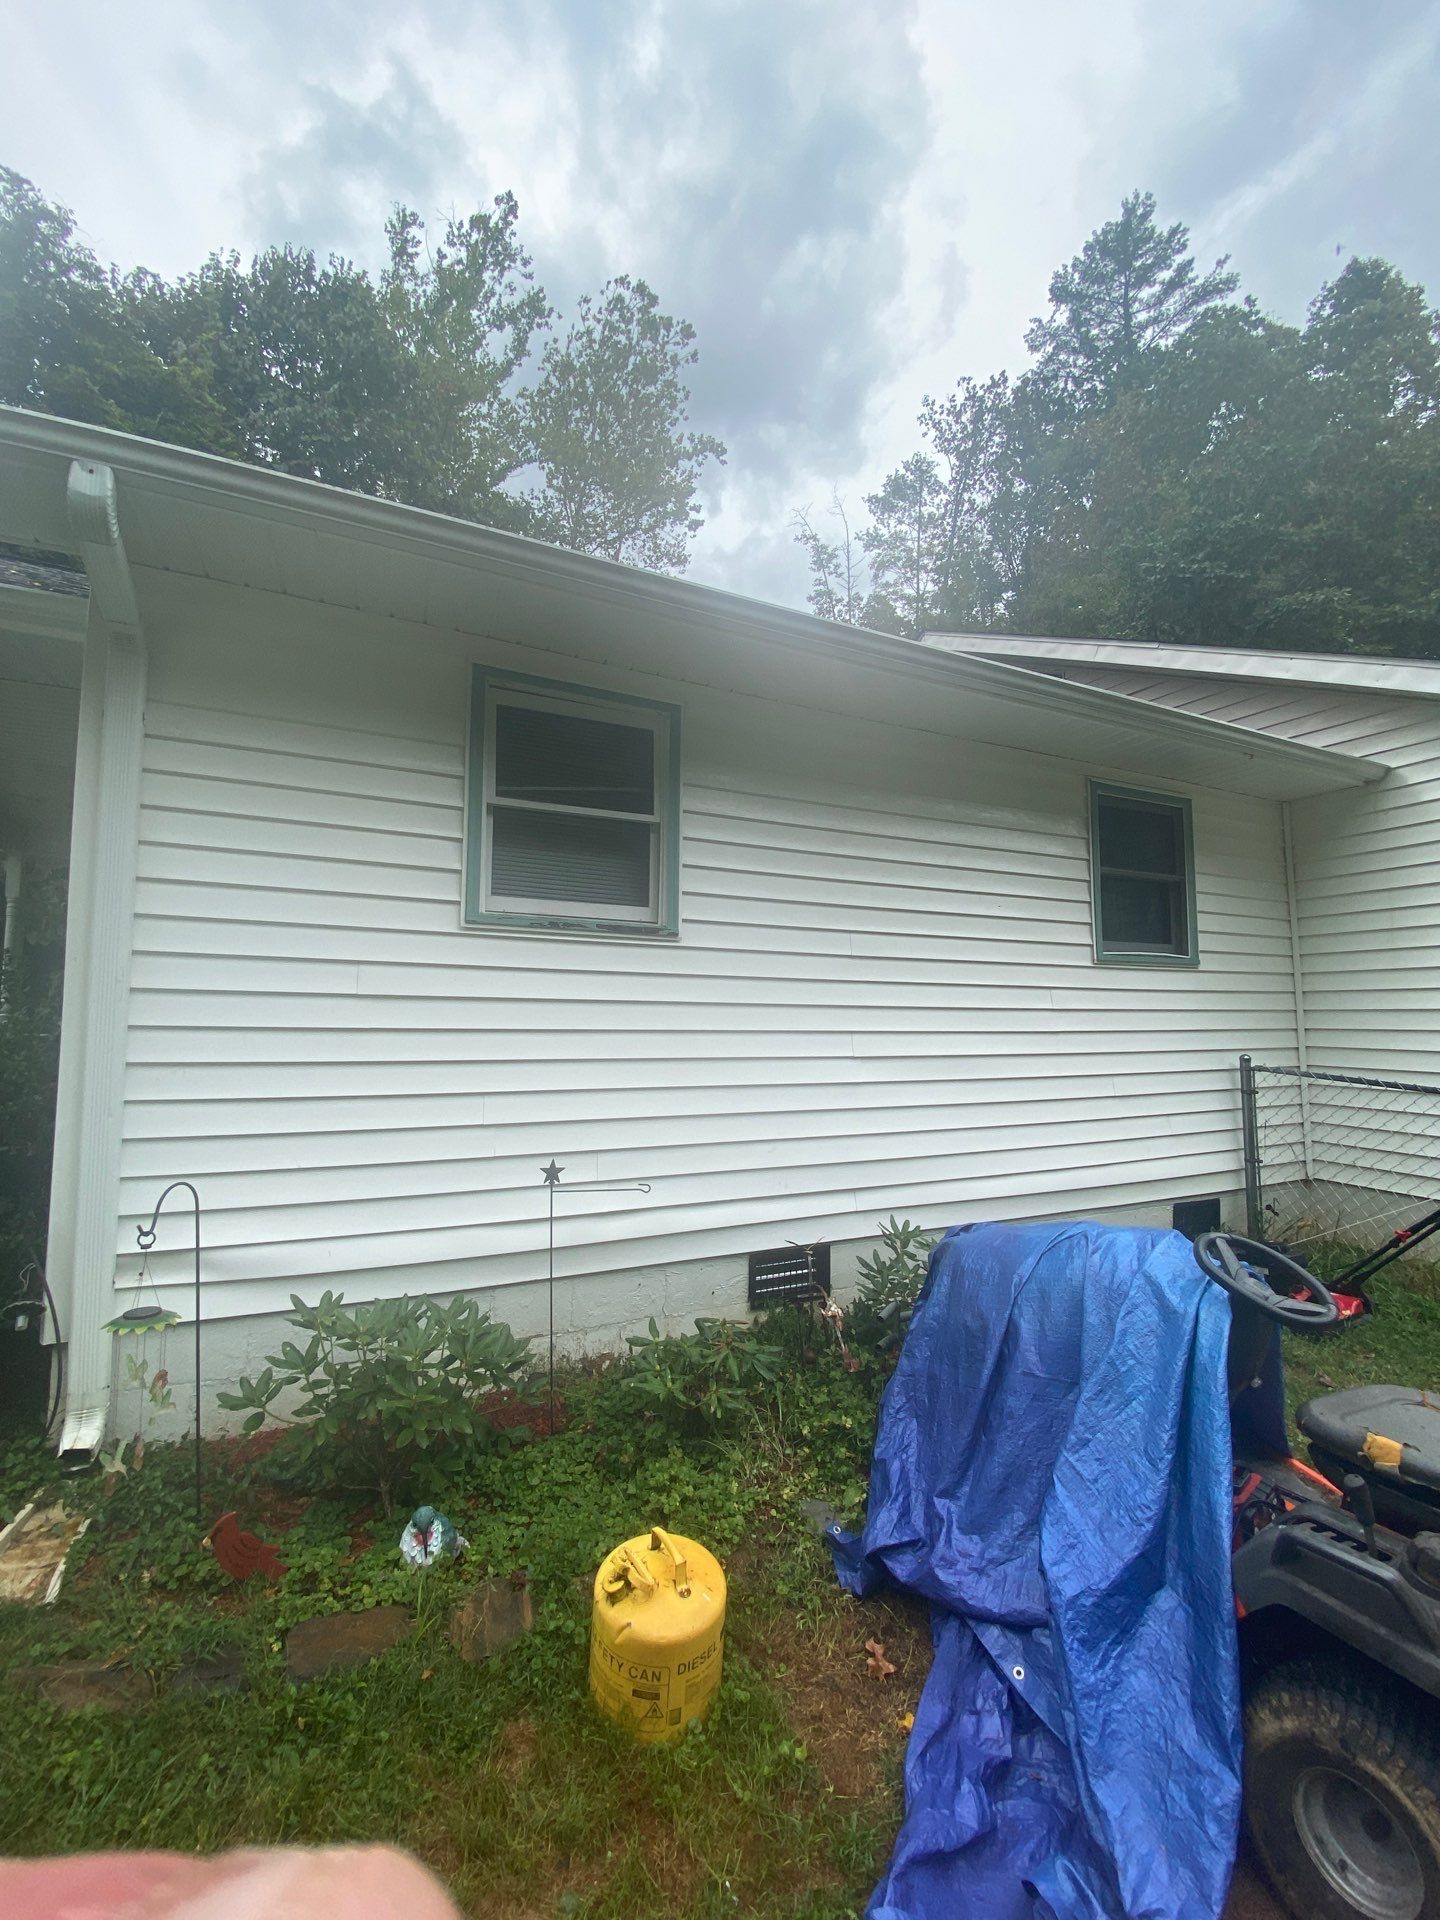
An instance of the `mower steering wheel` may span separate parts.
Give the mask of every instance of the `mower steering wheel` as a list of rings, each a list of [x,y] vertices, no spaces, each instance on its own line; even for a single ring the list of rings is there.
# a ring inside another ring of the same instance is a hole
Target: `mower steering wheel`
[[[1302,1331],[1314,1332],[1339,1321],[1339,1307],[1330,1292],[1320,1281],[1289,1256],[1265,1244],[1234,1235],[1213,1232],[1200,1235],[1194,1243],[1195,1258],[1206,1275],[1228,1291],[1236,1301],[1251,1306],[1270,1319]],[[1301,1299],[1277,1290],[1275,1276],[1306,1291],[1310,1297]]]

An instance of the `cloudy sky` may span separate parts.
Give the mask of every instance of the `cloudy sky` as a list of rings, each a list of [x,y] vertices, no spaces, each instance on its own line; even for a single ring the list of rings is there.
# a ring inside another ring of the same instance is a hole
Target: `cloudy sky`
[[[1225,251],[1265,307],[1292,320],[1350,251],[1385,254],[1440,299],[1440,0],[960,0],[415,0],[47,0],[0,0],[7,54],[0,75],[0,159],[76,210],[84,236],[103,258],[177,274],[213,249],[295,241],[378,265],[384,211],[398,198],[435,217],[514,189],[539,276],[559,308],[617,271],[642,276],[699,331],[691,419],[728,442],[729,466],[712,477],[692,573],[777,600],[799,601],[806,577],[788,528],[796,505],[822,512],[836,488],[852,506],[916,445],[914,418],[924,393],[1025,361],[1021,337],[1051,274],[1135,185],[1155,191],[1162,218],[1185,220],[1206,263]]]

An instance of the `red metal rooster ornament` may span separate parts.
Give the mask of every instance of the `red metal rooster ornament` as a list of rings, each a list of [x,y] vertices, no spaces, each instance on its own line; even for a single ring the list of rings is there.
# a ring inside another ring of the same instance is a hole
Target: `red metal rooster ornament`
[[[275,1548],[239,1525],[234,1511],[221,1515],[202,1542],[202,1547],[213,1552],[221,1568],[235,1580],[244,1581],[257,1572],[272,1580],[280,1578],[287,1570]]]

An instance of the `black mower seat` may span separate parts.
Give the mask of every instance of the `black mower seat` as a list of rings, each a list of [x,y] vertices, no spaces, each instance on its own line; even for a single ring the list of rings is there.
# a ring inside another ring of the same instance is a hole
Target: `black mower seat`
[[[1392,1385],[1373,1385],[1332,1392],[1307,1401],[1297,1410],[1297,1425],[1310,1441],[1312,1449],[1346,1471],[1359,1472],[1372,1481],[1440,1493],[1440,1398],[1415,1388]],[[1399,1466],[1387,1462],[1382,1440],[1401,1444]]]

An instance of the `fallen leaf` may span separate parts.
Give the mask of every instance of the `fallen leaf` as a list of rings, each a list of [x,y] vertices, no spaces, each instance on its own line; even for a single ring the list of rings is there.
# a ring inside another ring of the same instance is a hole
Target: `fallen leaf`
[[[900,1716],[897,1724],[901,1730],[907,1734],[913,1730],[915,1718],[913,1712],[907,1712]]]
[[[419,1677],[421,1682],[429,1681],[433,1676],[433,1669],[424,1669]]]
[[[884,1645],[873,1637],[865,1642],[865,1650],[870,1657],[867,1662],[867,1670],[874,1676],[882,1679],[893,1675],[897,1669],[886,1657]]]
[[[1321,1385],[1328,1389],[1334,1389],[1335,1383],[1328,1375],[1323,1372],[1317,1372],[1316,1378]]]

